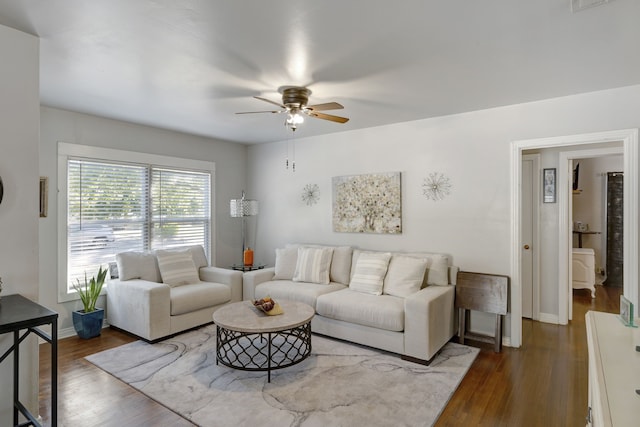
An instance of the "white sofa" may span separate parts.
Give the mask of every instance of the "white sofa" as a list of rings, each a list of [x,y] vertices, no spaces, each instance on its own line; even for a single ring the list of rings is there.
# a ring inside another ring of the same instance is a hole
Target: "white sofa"
[[[211,322],[214,311],[225,304],[242,300],[242,272],[209,266],[203,248],[199,246],[191,246],[172,250],[148,252],[125,252],[116,255],[119,278],[110,280],[107,285],[107,320],[110,325],[129,332],[149,341],[154,341]]]
[[[348,247],[329,247],[314,245],[289,245],[282,249],[277,249],[275,267],[245,273],[243,279],[243,299],[248,300],[268,297],[299,301],[310,304],[316,311],[311,326],[313,332],[400,354],[403,358],[428,364],[437,353],[455,334],[454,302],[457,267],[451,265],[451,258],[443,254],[417,253],[386,253],[365,251]],[[318,252],[330,251],[328,267],[326,263],[327,254]],[[385,272],[382,267],[387,256],[388,260]]]

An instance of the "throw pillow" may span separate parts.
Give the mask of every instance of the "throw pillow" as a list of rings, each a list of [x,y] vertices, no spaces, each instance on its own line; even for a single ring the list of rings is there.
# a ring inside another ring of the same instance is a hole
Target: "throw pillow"
[[[386,274],[391,256],[391,253],[360,253],[355,267],[355,271],[350,283],[349,288],[355,291],[375,295],[381,295],[383,290],[384,278]]]
[[[333,248],[333,254],[330,267],[330,282],[335,282],[347,285],[350,283],[353,247],[347,246],[332,246],[316,244],[299,244],[287,244],[286,249],[303,247],[322,248]]]
[[[157,258],[153,253],[132,251],[130,252],[124,252],[116,254],[116,259],[120,280],[127,281],[125,280],[140,279],[160,283],[162,279],[158,267]]]
[[[157,250],[156,254],[161,275],[164,283],[172,287],[190,284],[199,283],[200,281],[197,269],[190,251],[173,251]]]
[[[448,271],[448,267],[447,258],[442,255],[430,255],[428,258],[429,260],[427,278],[427,284],[430,285],[446,286],[449,284]]]
[[[277,249],[276,250],[275,271],[274,280],[292,280],[295,274],[298,254],[298,248],[289,248]]]
[[[330,280],[329,276],[331,259],[332,260],[333,248],[322,248],[300,247],[298,250],[296,268],[293,281],[298,282],[306,282],[322,284],[329,284]]]
[[[425,277],[425,273],[427,268],[427,258],[417,258],[409,256],[393,255],[390,261],[387,273],[384,279],[383,293],[389,295],[401,297],[406,297],[420,290]]]
[[[331,281],[343,284],[348,285],[350,281],[350,275],[352,258],[353,248],[348,246],[343,246],[334,248],[330,271]]]

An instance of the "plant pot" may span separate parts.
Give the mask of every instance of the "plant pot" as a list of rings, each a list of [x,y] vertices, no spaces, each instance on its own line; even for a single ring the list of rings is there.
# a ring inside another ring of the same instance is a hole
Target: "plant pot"
[[[85,314],[84,310],[76,311],[72,311],[72,316],[74,328],[79,337],[83,339],[89,339],[100,335],[104,317],[104,309],[101,308]]]

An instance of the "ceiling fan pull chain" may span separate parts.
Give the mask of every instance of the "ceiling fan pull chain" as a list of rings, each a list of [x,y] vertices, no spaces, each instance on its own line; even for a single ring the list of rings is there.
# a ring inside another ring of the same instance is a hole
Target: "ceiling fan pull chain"
[[[296,159],[295,152],[295,134],[294,132],[292,139],[292,171],[294,172],[296,171],[295,164],[295,157]],[[295,127],[294,130],[295,132]]]

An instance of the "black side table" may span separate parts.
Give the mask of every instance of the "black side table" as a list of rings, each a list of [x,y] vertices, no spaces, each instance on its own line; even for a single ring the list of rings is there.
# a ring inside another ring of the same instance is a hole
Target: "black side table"
[[[234,264],[230,267],[234,270],[245,272],[253,271],[265,268],[265,264],[256,264],[250,265],[238,264]]]
[[[0,358],[0,364],[13,352],[13,400],[14,404],[13,419],[13,426],[33,426],[40,427],[41,425],[23,404],[19,400],[19,345],[32,332],[51,344],[51,415],[50,426],[57,427],[57,322],[58,314],[18,294],[0,297],[0,334],[13,332],[14,338],[14,343]],[[51,337],[36,327],[51,324]],[[28,419],[27,423],[19,424],[19,413],[23,414]],[[26,330],[20,337],[20,330]]]

